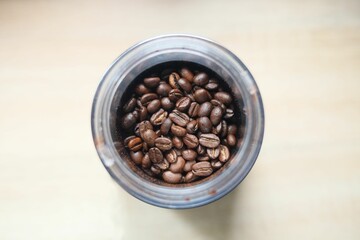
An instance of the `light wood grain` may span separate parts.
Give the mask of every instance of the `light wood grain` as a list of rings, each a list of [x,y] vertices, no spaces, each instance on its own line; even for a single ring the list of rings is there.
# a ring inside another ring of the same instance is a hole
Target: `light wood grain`
[[[360,23],[360,2],[355,0],[273,1],[156,1],[0,1],[0,239],[127,239],[191,239],[196,240],[237,239],[360,239]],[[190,33],[210,38],[229,48],[243,60],[253,74],[261,90],[266,110],[266,131],[262,151],[251,173],[237,189],[220,201],[198,209],[176,211],[157,208],[136,200],[115,184],[100,163],[92,142],[90,127],[90,110],[93,96],[102,74],[116,57],[133,44],[146,38],[168,33]]]

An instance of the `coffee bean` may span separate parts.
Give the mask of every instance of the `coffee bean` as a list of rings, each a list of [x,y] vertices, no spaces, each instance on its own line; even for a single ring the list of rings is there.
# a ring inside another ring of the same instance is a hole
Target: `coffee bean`
[[[161,150],[156,147],[151,147],[153,148],[150,148],[148,153],[149,155],[150,160],[154,163],[159,163],[163,161],[163,155],[161,151]]]
[[[160,82],[159,86],[157,87],[156,92],[159,96],[166,97],[170,94],[169,93],[172,89],[170,85],[168,83],[164,82]]]
[[[167,97],[163,97],[161,100],[161,105],[164,110],[170,110],[174,108],[174,103],[170,100],[171,99]]]
[[[210,148],[215,148],[220,144],[220,140],[219,137],[214,134],[209,133],[207,134],[201,134],[199,141],[200,144],[205,147]]]
[[[176,162],[171,164],[169,170],[174,173],[181,173],[183,170],[185,163],[185,161],[183,157],[180,156],[178,157]]]
[[[179,158],[179,156],[182,156],[182,152],[183,148],[179,149],[175,148],[174,150]]]
[[[165,157],[168,162],[171,163],[175,163],[177,160],[177,154],[175,150],[173,149],[171,150],[167,153]]]
[[[211,165],[214,170],[218,169],[222,167],[223,163],[218,160],[211,160],[210,165],[211,163]]]
[[[169,95],[168,96],[171,101],[175,102],[181,98],[182,96],[183,98],[183,93],[178,89],[172,89],[169,93]]]
[[[189,149],[185,149],[187,150],[183,150],[182,153],[182,157],[186,160],[191,161],[195,160],[197,156],[197,152],[193,150]]]
[[[182,112],[183,112],[187,111],[190,106],[191,102],[190,98],[186,97],[183,97],[181,98],[177,101],[175,107],[176,105],[176,109]]]
[[[150,91],[144,84],[140,84],[136,86],[135,89],[135,93],[140,96],[141,96],[150,92]]]
[[[219,157],[220,151],[219,147],[215,148],[208,148],[207,151],[208,156],[212,159],[215,159]]]
[[[210,163],[208,162],[198,162],[192,166],[192,172],[197,176],[209,176],[213,171],[213,170]]]
[[[125,114],[121,121],[121,125],[123,129],[128,130],[130,130],[135,123],[136,123],[136,119],[134,115],[132,113],[129,113]]]
[[[136,121],[140,120],[139,119],[139,114],[137,110],[134,110],[132,113]]]
[[[165,182],[175,184],[175,183],[179,183],[180,182],[182,178],[182,174],[178,173],[175,173],[171,171],[165,171],[164,173],[163,171],[162,177]]]
[[[172,123],[171,129],[171,133],[176,136],[178,137],[182,137],[186,135],[186,129],[177,125],[173,124]]]
[[[124,104],[123,109],[123,110],[125,113],[132,112],[135,108],[137,103],[136,98],[130,98],[130,100]]]
[[[172,113],[169,114],[169,118],[175,123],[178,125],[183,127],[187,125],[190,120],[188,115],[177,110],[173,110]]]
[[[237,131],[237,129],[236,125],[232,124],[228,126],[227,131],[228,129],[228,134],[236,135]]]
[[[212,128],[211,134],[212,133],[214,134],[217,135],[221,134],[222,128],[222,126],[221,121],[219,124]]]
[[[219,156],[219,161],[223,162],[227,162],[228,161],[230,156],[230,152],[228,148],[226,146],[222,145],[220,145],[219,148],[220,151]]]
[[[124,142],[124,146],[127,147],[128,147],[128,145],[130,141],[131,140],[137,137],[134,135],[132,135],[130,136],[126,138],[125,138]]]
[[[134,164],[140,165],[142,162],[143,157],[143,153],[140,151],[135,152],[131,151],[130,152],[130,158],[136,163]]]
[[[169,83],[171,87],[175,89],[175,88],[178,89],[179,87],[178,83],[177,83],[180,78],[180,76],[175,72],[174,72],[170,74],[169,79]]]
[[[210,114],[213,108],[213,105],[209,102],[205,102],[201,104],[199,109],[198,116],[201,117],[208,117]]]
[[[197,176],[191,171],[189,172],[185,175],[184,181],[187,183],[193,182],[193,181],[197,179]]]
[[[211,112],[210,117],[211,123],[214,125],[218,125],[222,119],[222,109],[218,106],[216,107],[214,107]]]
[[[149,148],[149,144],[148,144],[145,142],[143,142],[143,149],[142,147],[143,152],[148,152]]]
[[[209,79],[208,80],[208,75],[206,73],[202,72],[197,74],[196,74],[193,79],[193,82],[195,85],[202,86],[208,83]]]
[[[153,100],[147,105],[147,109],[148,113],[152,114],[153,113],[154,113],[160,109],[161,105],[161,104],[160,100],[156,99],[154,100]]]
[[[188,172],[192,170],[192,166],[197,162],[194,160],[192,161],[186,161],[186,162],[183,169],[184,172]]]
[[[180,71],[180,75],[191,83],[193,80],[194,75],[193,74],[190,70],[186,68],[182,68]]]
[[[194,96],[195,100],[199,103],[203,103],[210,100],[211,98],[211,96],[207,90],[200,88],[201,89],[197,89],[194,93]]]
[[[155,175],[159,175],[161,173],[161,169],[157,166],[156,165],[152,165],[150,169],[152,173],[153,172]]]
[[[158,86],[160,82],[160,78],[158,77],[152,77],[148,78],[145,78],[144,81],[144,85],[150,88],[154,88]]]
[[[148,115],[148,113],[147,108],[142,106],[139,110],[139,121],[143,121],[147,119]]]
[[[234,111],[232,109],[228,108],[227,107],[224,117],[226,119],[232,118],[234,115]]]
[[[172,140],[173,146],[178,149],[181,149],[183,146],[183,142],[179,137],[175,136],[172,138]]]
[[[200,105],[198,103],[194,102],[193,101],[190,105],[188,112],[189,116],[193,118],[197,116],[198,114]]]
[[[145,168],[150,168],[151,166],[151,161],[149,157],[148,153],[146,153],[143,158],[141,164],[142,167]]]
[[[205,155],[200,155],[197,157],[197,161],[201,161],[199,162],[204,161],[209,161],[210,159],[210,158],[207,154]]]
[[[218,81],[215,79],[210,79],[208,83],[208,84],[205,85],[205,89],[210,90],[208,91],[213,91],[217,90],[217,89],[219,86]]]
[[[139,127],[140,123],[139,123],[135,125],[134,130],[135,135],[139,137],[140,135],[141,137]]]
[[[235,135],[231,134],[228,134],[226,139],[228,144],[228,145],[232,147],[236,145],[236,139]]]
[[[230,94],[226,92],[218,92],[214,94],[214,98],[218,100],[222,103],[226,105],[228,105],[232,102],[232,98]]]
[[[201,155],[205,154],[206,150],[202,145],[198,145],[196,151],[197,149],[197,153],[200,155]]]
[[[198,120],[199,130],[203,133],[210,133],[212,129],[212,124],[209,118],[207,117],[200,117]]]
[[[224,120],[221,121],[222,129],[221,133],[220,133],[222,138],[223,138],[227,135],[227,131],[228,127],[227,126],[227,122]]]
[[[162,109],[161,109],[155,113],[151,116],[150,121],[153,125],[160,125],[164,122],[167,117],[168,113]]]
[[[213,106],[215,107],[217,106],[221,107],[221,108],[223,112],[223,114],[226,110],[226,106],[218,100],[217,99],[213,99],[210,101]]]
[[[186,92],[188,93],[192,90],[192,86],[190,82],[184,78],[180,78],[177,83],[180,87],[182,89]]]
[[[192,134],[196,132],[198,129],[198,122],[197,120],[193,120],[191,121],[186,125],[186,129],[188,133]]]
[[[148,94],[144,94],[141,98],[140,101],[143,106],[147,106],[150,102],[158,98],[158,96],[154,93],[146,93]]]
[[[199,144],[198,138],[194,135],[190,134],[186,134],[183,139],[184,144],[189,148],[196,148]]]
[[[168,169],[170,165],[168,161],[165,159],[160,163],[155,164],[153,164],[162,170],[164,170]]]
[[[170,150],[172,147],[172,142],[169,138],[163,137],[157,137],[159,138],[155,139],[155,146],[161,150],[164,151]]]
[[[144,138],[143,135],[144,134],[146,130],[153,130],[153,125],[148,121],[146,120],[141,122],[135,127],[138,127],[139,130],[138,130],[140,134],[139,135],[143,138]],[[135,132],[137,131],[136,129]]]
[[[168,118],[166,118],[162,124],[160,128],[161,135],[162,134],[164,135],[168,134],[169,131],[171,127],[172,123],[172,121]]]
[[[157,138],[157,134],[153,130],[149,129],[145,131],[141,135],[143,139],[148,145],[152,147],[155,143],[155,139]]]

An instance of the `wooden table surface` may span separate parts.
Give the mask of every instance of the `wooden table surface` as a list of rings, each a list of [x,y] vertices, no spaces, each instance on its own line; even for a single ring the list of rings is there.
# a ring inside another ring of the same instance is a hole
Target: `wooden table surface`
[[[204,0],[184,1],[10,1],[0,1],[0,239],[87,239],[150,239],[234,240],[244,239],[360,239],[360,0],[268,1],[208,1]],[[111,179],[99,160],[93,145],[90,126],[90,110],[95,90],[104,72],[115,58],[133,44],[147,38],[168,33],[190,33],[213,39],[230,49],[243,60],[253,74],[262,93],[266,114],[266,129],[263,147],[257,162],[245,181],[233,192],[217,202],[201,208],[181,211],[162,209],[145,204],[127,194]]]

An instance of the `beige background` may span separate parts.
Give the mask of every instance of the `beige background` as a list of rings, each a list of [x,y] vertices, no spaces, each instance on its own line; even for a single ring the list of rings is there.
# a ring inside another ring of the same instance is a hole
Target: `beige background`
[[[125,239],[190,239],[194,240],[241,239],[360,239],[360,0],[262,1],[175,1],[167,0],[145,1],[0,1],[0,239]],[[224,45],[240,57],[252,72],[262,92],[266,113],[266,132],[262,151],[251,173],[237,189],[220,201],[198,209],[180,211],[161,209],[143,203],[130,196],[113,182],[99,161],[92,142],[90,127],[90,110],[93,96],[102,74],[119,54],[138,41],[161,34],[177,32],[196,34],[212,39]]]

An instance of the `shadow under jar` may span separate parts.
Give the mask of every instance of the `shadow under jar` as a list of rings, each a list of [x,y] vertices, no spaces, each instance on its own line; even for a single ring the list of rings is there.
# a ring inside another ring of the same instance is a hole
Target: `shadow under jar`
[[[242,62],[232,53],[218,44],[199,37],[184,35],[169,35],[155,38],[142,42],[129,49],[118,58],[106,73],[99,86],[94,99],[91,119],[94,142],[100,158],[111,176],[130,194],[143,201],[160,207],[181,209],[195,207],[207,204],[220,198],[235,188],[246,176],[255,162],[261,146],[264,129],[264,115],[261,97],[255,82],[251,75]],[[164,69],[181,69],[182,67],[201,72],[205,72],[219,81],[220,87],[231,94],[233,99],[234,115],[230,121],[237,126],[236,139],[236,146],[229,148],[231,153],[230,158],[222,167],[211,175],[189,183],[181,183],[173,184],[165,182],[160,178],[146,173],[130,158],[129,151],[124,144],[124,139],[133,133],[132,129],[126,131],[119,126],[119,121],[124,115],[122,108],[131,97],[135,88],[144,78],[152,76],[160,76]]]

